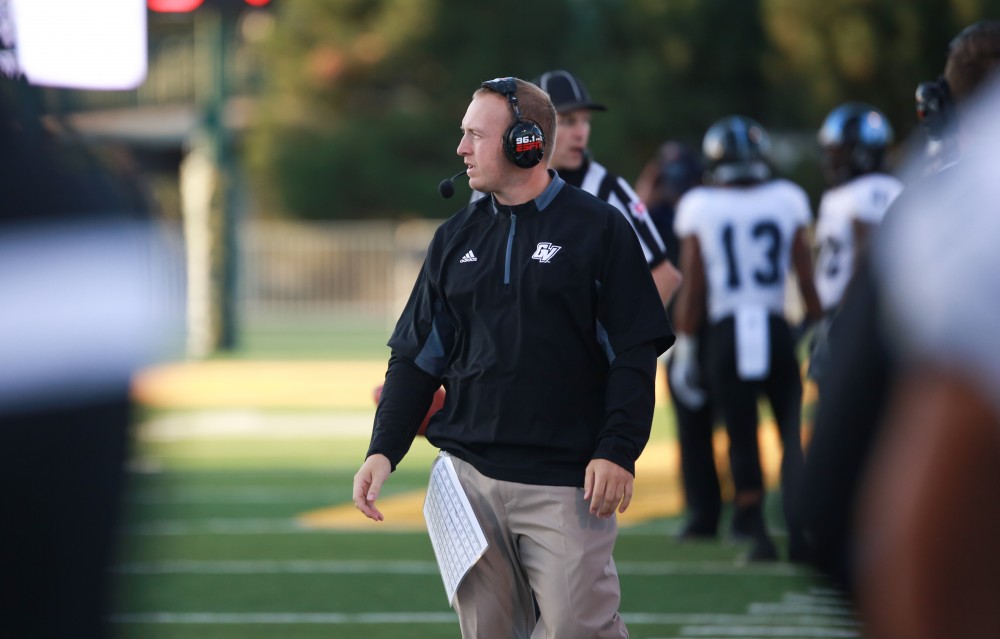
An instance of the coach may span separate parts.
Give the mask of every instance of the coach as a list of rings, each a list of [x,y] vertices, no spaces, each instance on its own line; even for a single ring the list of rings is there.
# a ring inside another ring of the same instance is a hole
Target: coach
[[[448,391],[444,409],[432,419],[425,436],[451,457],[489,543],[489,548],[460,584],[454,600],[464,637],[627,637],[627,631],[619,615],[620,587],[611,552],[617,535],[615,512],[624,512],[632,497],[635,462],[648,440],[653,412],[656,357],[673,343],[673,335],[633,229],[615,208],[564,182],[542,162],[556,135],[555,111],[547,94],[527,81],[508,77],[484,83],[474,94],[461,126],[462,136],[457,151],[464,161],[472,189],[491,194],[460,210],[438,228],[410,298],[389,341],[392,352],[367,457],[354,479],[354,503],[368,518],[383,520],[375,502],[384,481],[407,452],[435,390],[442,383]]]

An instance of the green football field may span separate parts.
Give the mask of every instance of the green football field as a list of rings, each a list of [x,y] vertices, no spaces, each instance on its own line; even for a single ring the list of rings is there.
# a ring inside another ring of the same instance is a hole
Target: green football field
[[[119,636],[127,638],[260,638],[403,637],[419,639],[460,637],[456,618],[448,604],[426,533],[413,526],[370,525],[349,506],[352,478],[366,448],[373,408],[260,408],[249,398],[244,406],[192,409],[179,406],[142,411],[135,428],[123,545],[115,570],[117,585],[113,619]],[[835,592],[805,569],[783,562],[747,565],[739,560],[743,549],[724,541],[677,545],[671,538],[681,522],[677,513],[641,520],[622,527],[615,554],[622,583],[622,613],[633,638],[710,637],[860,637],[862,632],[849,607]],[[387,483],[380,501],[421,494],[435,450],[421,439]],[[668,408],[658,403],[653,445],[673,446]],[[777,495],[770,496],[769,509],[776,530],[781,531]],[[677,470],[664,468],[665,478]]]

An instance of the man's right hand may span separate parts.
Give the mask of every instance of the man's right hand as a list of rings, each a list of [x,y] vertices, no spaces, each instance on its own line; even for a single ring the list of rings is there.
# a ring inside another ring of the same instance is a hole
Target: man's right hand
[[[388,458],[381,454],[373,454],[367,458],[354,477],[353,492],[353,500],[356,508],[369,518],[379,522],[385,520],[383,515],[374,505],[383,484],[391,472],[391,464]]]

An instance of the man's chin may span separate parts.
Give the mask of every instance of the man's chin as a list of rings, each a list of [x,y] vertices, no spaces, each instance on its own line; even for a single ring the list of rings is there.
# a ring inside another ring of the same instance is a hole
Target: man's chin
[[[553,162],[551,167],[559,171],[575,171],[580,169],[583,165],[584,159],[582,154],[578,156],[575,155],[565,159],[557,163]]]

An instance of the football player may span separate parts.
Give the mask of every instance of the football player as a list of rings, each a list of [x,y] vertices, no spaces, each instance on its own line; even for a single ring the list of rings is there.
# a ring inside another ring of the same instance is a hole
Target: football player
[[[787,494],[800,475],[803,459],[800,435],[802,385],[792,332],[783,314],[787,273],[794,267],[810,321],[819,320],[821,313],[805,232],[812,216],[806,192],[791,181],[773,178],[768,156],[770,144],[767,132],[758,122],[744,116],[730,116],[717,121],[704,135],[703,150],[711,183],[688,191],[679,202],[674,228],[681,241],[681,268],[683,280],[674,317],[678,336],[670,375],[675,394],[690,407],[705,401],[704,384],[716,400],[730,436],[730,461],[735,488],[733,534],[751,541],[748,560],[775,560],[778,555],[763,518],[764,490],[757,438],[759,394],[766,395],[778,425],[784,450],[781,466],[782,491]],[[786,507],[790,558],[798,560],[804,547],[801,532]],[[703,376],[698,367],[696,335],[702,323],[707,322],[707,366]]]
[[[816,271],[816,287],[824,313],[824,320],[817,329],[810,358],[809,375],[815,379],[820,376],[827,345],[824,338],[829,321],[838,307],[872,231],[881,221],[887,209],[903,188],[902,181],[884,171],[885,154],[893,139],[893,130],[884,113],[870,105],[858,102],[847,102],[830,111],[817,134],[823,154],[823,171],[829,188],[821,197],[815,236],[818,252]]]

